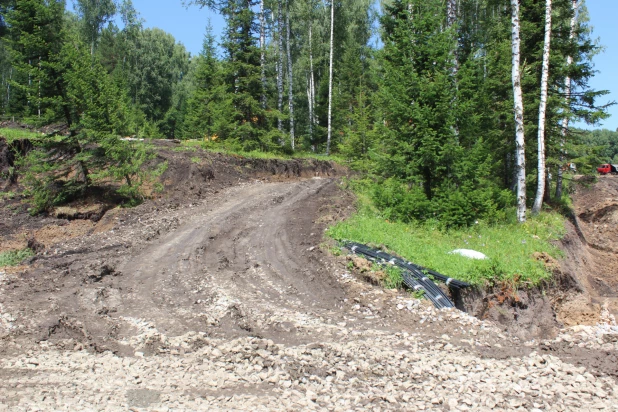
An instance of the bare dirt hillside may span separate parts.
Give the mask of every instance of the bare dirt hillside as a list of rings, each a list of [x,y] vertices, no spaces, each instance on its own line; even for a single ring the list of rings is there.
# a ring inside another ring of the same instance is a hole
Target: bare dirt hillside
[[[81,221],[74,212],[93,205],[75,204],[70,212],[31,219],[10,202],[12,218],[2,211],[2,245],[27,241],[38,246],[36,255],[23,267],[0,270],[0,410],[493,410],[567,410],[579,408],[614,410],[618,402],[618,328],[609,324],[563,329],[555,339],[524,341],[505,332],[500,326],[451,309],[439,311],[401,291],[386,291],[350,273],[345,258],[330,255],[323,236],[327,226],[351,213],[354,199],[339,187],[339,176],[346,171],[325,161],[261,161],[201,153],[182,153],[165,143],[160,149],[161,160],[169,161],[164,194],[133,209],[110,208]]]
[[[563,248],[567,254],[565,261],[568,271],[575,275],[580,287],[585,293],[577,301],[567,306],[566,323],[593,323],[598,321],[601,306],[605,305],[612,314],[618,316],[618,177],[609,175],[599,176],[597,181],[581,178],[577,179],[573,195],[574,215],[569,233],[563,242]]]

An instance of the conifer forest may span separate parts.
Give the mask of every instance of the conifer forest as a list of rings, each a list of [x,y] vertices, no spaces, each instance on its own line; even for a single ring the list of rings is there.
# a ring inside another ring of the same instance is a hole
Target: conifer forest
[[[559,202],[563,195],[565,165],[582,158],[582,135],[571,125],[582,121],[593,125],[607,116],[603,90],[592,90],[588,82],[594,74],[593,58],[601,49],[590,29],[585,0],[188,0],[169,7],[207,8],[224,16],[226,27],[220,34],[205,20],[202,52],[194,57],[170,34],[155,28],[147,28],[130,0],[76,0],[71,10],[64,0],[0,0],[0,117],[35,125],[64,124],[69,132],[39,139],[40,148],[21,160],[32,170],[30,186],[41,208],[80,191],[98,179],[116,179],[127,196],[136,195],[151,153],[131,140],[156,138],[201,141],[207,147],[221,146],[236,152],[267,152],[290,156],[305,154],[333,156],[366,176],[372,201],[385,218],[407,222],[434,219],[445,227],[467,226],[482,218],[488,221],[525,220],[527,215],[538,213],[545,203]]]

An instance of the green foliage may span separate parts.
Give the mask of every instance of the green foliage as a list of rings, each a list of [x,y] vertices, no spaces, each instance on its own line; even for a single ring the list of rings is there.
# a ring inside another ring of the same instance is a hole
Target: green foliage
[[[40,138],[44,134],[26,129],[4,128],[0,128],[0,137],[5,138],[8,143],[10,143],[15,140],[28,139],[32,140]]]
[[[543,252],[555,257],[560,257],[560,250],[552,243],[564,234],[564,219],[556,213],[543,213],[523,224],[512,223],[492,224],[481,222],[469,228],[445,231],[432,222],[410,224],[388,221],[372,212],[367,206],[363,206],[360,212],[348,220],[328,229],[327,235],[337,240],[350,240],[375,245],[382,245],[390,251],[420,265],[430,268],[451,277],[479,285],[494,285],[503,282],[513,282],[518,285],[532,286],[551,278],[551,273],[542,262],[534,258],[535,252]],[[475,260],[448,253],[460,248],[477,250],[488,256],[489,260]]]
[[[21,249],[23,250],[4,252],[0,253],[0,267],[13,266],[19,265],[23,260],[34,255],[33,251],[30,249]]]

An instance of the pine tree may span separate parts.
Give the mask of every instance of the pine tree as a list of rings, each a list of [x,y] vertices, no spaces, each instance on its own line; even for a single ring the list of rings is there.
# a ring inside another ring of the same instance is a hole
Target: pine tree
[[[384,47],[382,53],[382,68],[380,86],[380,105],[383,110],[388,132],[385,143],[386,161],[382,168],[387,175],[398,177],[408,184],[420,183],[427,199],[431,200],[437,193],[439,187],[448,176],[446,168],[454,161],[452,148],[456,143],[453,130],[454,120],[451,104],[455,91],[451,80],[452,64],[451,52],[452,48],[450,34],[442,30],[445,15],[442,2],[438,0],[424,1],[419,0],[409,1],[398,0],[389,5],[382,20]]]
[[[225,125],[227,121],[226,116],[232,109],[225,104],[230,100],[225,97],[226,88],[222,78],[221,65],[217,58],[215,40],[210,23],[206,31],[202,52],[197,59],[196,70],[194,78],[195,88],[188,102],[187,115],[184,137],[190,138],[203,137],[207,142],[220,138],[225,138],[226,129]]]
[[[6,18],[8,24],[10,28],[10,36],[7,40],[7,45],[15,73],[12,80],[9,84],[20,91],[25,98],[23,115],[36,115],[40,118],[42,114],[51,109],[47,114],[53,118],[57,115],[56,110],[62,107],[65,120],[69,125],[73,123],[73,118],[62,102],[66,97],[66,91],[63,87],[62,76],[53,63],[53,57],[59,53],[63,43],[63,17],[65,5],[64,1],[24,0],[15,3],[14,7],[9,9]]]

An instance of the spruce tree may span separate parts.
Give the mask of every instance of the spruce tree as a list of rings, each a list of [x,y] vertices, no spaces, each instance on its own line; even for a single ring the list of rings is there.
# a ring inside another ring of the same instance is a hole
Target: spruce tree
[[[222,80],[221,63],[217,60],[215,39],[212,31],[212,27],[209,23],[206,31],[202,51],[197,60],[194,78],[194,90],[188,102],[187,113],[184,136],[188,138],[203,138],[208,141],[226,137],[227,123],[226,115],[230,113],[231,107],[229,99],[226,95],[226,87]]]

